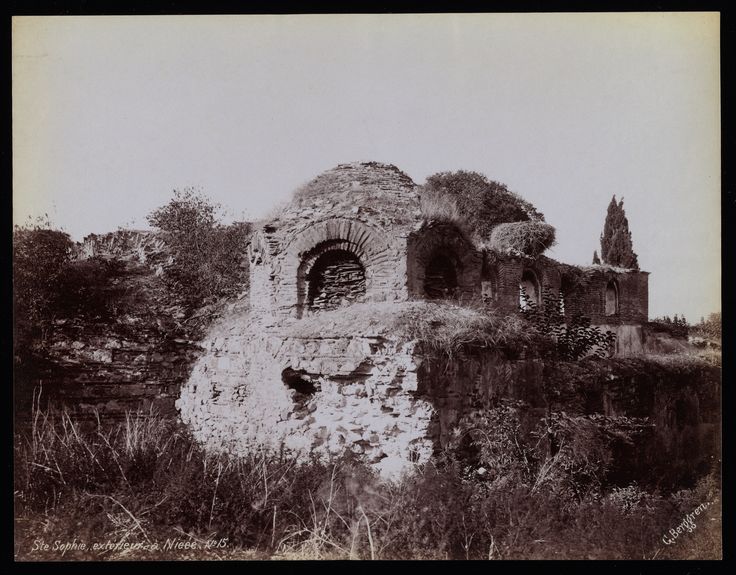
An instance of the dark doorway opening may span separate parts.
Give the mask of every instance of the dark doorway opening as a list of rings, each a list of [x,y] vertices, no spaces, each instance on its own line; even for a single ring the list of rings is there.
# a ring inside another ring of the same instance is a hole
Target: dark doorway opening
[[[425,295],[429,299],[435,299],[450,298],[456,295],[458,285],[456,268],[451,258],[446,253],[436,253],[429,261],[425,269],[424,288]]]

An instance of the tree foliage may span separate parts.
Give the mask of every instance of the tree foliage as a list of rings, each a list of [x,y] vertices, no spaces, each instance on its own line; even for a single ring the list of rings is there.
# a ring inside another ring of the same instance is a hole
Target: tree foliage
[[[623,206],[623,199],[618,203],[614,194],[608,208],[603,231],[600,238],[601,248],[601,256],[603,263],[618,267],[630,269],[639,269],[637,256],[633,250],[633,245],[628,223]]]
[[[30,400],[33,382],[54,366],[47,353],[53,338],[55,326],[70,318],[86,317],[96,319],[107,315],[110,309],[111,294],[116,288],[113,278],[119,271],[118,263],[95,258],[81,260],[76,257],[76,246],[67,233],[52,228],[47,217],[15,228],[13,234],[13,318],[14,384],[17,409],[21,411]]]
[[[601,265],[601,261],[598,254],[597,250],[594,250],[593,258],[592,263],[594,265]]]
[[[448,199],[455,205],[460,216],[467,224],[473,233],[483,239],[487,239],[495,226],[502,223],[525,221],[544,221],[544,217],[529,203],[510,191],[505,185],[488,179],[480,173],[460,170],[456,172],[441,172],[428,177],[420,192],[423,198],[431,198]]]
[[[722,316],[721,312],[710,313],[707,319],[701,318],[700,323],[695,325],[693,331],[698,335],[713,340],[721,340],[722,336]]]
[[[22,226],[16,226],[13,235],[13,295],[16,341],[36,336],[44,337],[64,298],[63,288],[67,272],[73,255],[74,243],[66,232],[50,229],[49,221],[39,221]]]
[[[652,319],[647,325],[652,331],[669,333],[672,336],[678,338],[687,338],[689,333],[689,324],[684,315],[680,317],[676,314],[672,318],[667,315]]]
[[[179,293],[186,302],[194,307],[236,294],[247,285],[248,273],[244,249],[250,236],[251,225],[246,222],[237,222],[230,225],[223,225],[218,220],[219,206],[192,188],[174,192],[174,197],[169,203],[151,213],[147,218],[149,223],[163,232],[163,238],[172,256],[172,261],[165,269],[164,276],[171,288]]]

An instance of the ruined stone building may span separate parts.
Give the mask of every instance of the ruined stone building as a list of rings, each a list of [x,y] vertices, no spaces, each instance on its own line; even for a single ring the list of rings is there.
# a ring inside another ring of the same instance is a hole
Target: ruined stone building
[[[234,308],[213,327],[176,406],[197,437],[214,448],[242,452],[265,449],[327,455],[352,450],[387,472],[426,460],[445,440],[460,416],[509,396],[527,400],[531,409],[539,408],[540,366],[538,360],[507,362],[492,348],[463,357],[432,356],[398,328],[396,318],[423,313],[438,301],[463,314],[463,305],[482,301],[502,315],[519,312],[521,289],[539,304],[543,288],[563,293],[565,315],[582,314],[617,335],[617,354],[624,355],[642,350],[642,325],[648,318],[648,272],[593,266],[582,269],[557,262],[540,253],[498,248],[484,238],[471,238],[458,223],[423,215],[418,186],[395,166],[370,162],[338,165],[299,189],[291,202],[257,229],[245,255],[250,261],[249,303]]]

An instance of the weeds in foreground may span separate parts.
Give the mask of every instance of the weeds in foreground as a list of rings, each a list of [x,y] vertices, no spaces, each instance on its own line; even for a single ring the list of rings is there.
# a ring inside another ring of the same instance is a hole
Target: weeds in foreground
[[[106,426],[99,421],[86,428],[66,414],[35,413],[29,429],[15,437],[15,555],[18,560],[238,558],[469,559],[554,558],[720,558],[719,505],[711,505],[694,532],[682,534],[675,547],[662,544],[662,536],[702,502],[717,503],[720,497],[717,483],[706,477],[694,488],[665,496],[634,486],[569,489],[576,476],[567,472],[564,448],[549,459],[520,441],[512,421],[493,437],[477,427],[468,435],[476,445],[475,458],[464,456],[459,445],[400,481],[383,482],[370,467],[348,455],[332,461],[304,461],[264,454],[236,457],[204,453],[178,425],[149,413],[129,414],[124,421]],[[53,542],[108,543],[100,550],[53,550]],[[47,552],[40,549],[39,539],[52,546]]]

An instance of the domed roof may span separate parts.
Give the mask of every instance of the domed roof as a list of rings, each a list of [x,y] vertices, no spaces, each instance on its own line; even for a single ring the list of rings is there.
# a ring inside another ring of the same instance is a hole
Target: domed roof
[[[372,162],[358,162],[339,165],[319,175],[296,190],[289,204],[279,209],[275,217],[271,221],[272,227],[299,226],[301,222],[343,217],[360,220],[366,223],[392,229],[397,232],[404,228],[413,226],[420,216],[418,187],[409,176],[394,165]]]
[[[294,192],[294,199],[303,199],[337,193],[353,193],[357,191],[412,192],[416,186],[410,177],[394,165],[375,162],[357,162],[353,163],[341,164],[321,174]]]

